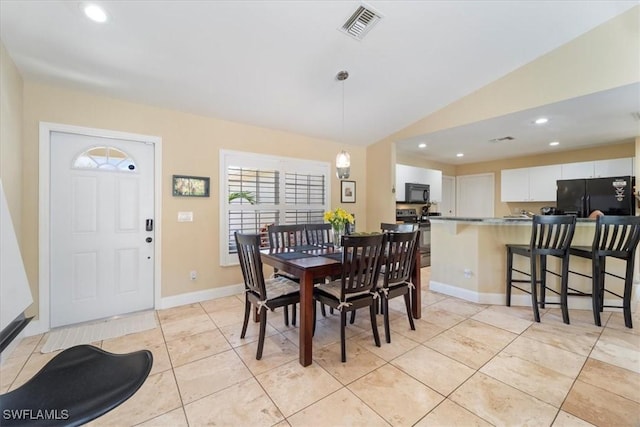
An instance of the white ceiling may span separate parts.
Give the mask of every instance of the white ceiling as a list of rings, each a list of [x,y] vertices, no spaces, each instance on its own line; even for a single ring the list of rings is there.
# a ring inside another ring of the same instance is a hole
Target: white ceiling
[[[370,1],[366,3],[384,16],[362,41],[354,40],[337,30],[362,2],[351,1],[99,1],[111,18],[103,25],[85,19],[77,1],[26,1],[0,0],[0,37],[25,79],[61,85],[151,105],[303,134],[314,137],[362,145],[374,143],[573,39],[639,3],[635,1],[531,1]],[[491,121],[477,124],[491,139],[511,133],[520,141],[528,139],[528,117],[515,115],[504,124]],[[431,135],[430,146],[470,144],[470,127]],[[347,69],[351,76],[344,84],[344,131],[342,124],[342,84],[335,80],[336,72]],[[573,114],[573,104],[569,101],[570,110],[557,109],[556,114]],[[470,149],[463,161],[475,161]],[[486,155],[491,150],[482,148],[477,155]],[[569,124],[562,130],[571,133]]]

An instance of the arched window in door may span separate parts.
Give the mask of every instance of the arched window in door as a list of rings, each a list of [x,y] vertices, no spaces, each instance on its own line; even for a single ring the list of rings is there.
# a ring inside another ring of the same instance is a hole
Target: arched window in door
[[[114,147],[103,146],[94,147],[78,155],[74,161],[73,167],[77,169],[95,169],[119,171],[130,172],[135,172],[137,168],[135,163],[128,154]]]

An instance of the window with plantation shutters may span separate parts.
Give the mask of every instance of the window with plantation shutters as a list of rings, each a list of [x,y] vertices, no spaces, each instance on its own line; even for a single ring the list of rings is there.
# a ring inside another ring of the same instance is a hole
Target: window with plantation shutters
[[[268,247],[267,225],[275,224],[323,223],[323,213],[328,210],[329,190],[328,184],[330,167],[329,163],[232,151],[222,150],[220,160],[221,221],[220,226],[221,261],[222,265],[238,264],[234,236],[234,232],[262,234],[261,240],[264,247]]]

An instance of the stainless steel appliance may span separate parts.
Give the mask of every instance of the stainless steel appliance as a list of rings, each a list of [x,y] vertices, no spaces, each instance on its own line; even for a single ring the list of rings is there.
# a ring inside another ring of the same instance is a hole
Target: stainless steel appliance
[[[405,183],[405,198],[406,203],[430,203],[430,186],[427,184],[409,183]]]
[[[557,208],[560,213],[577,215],[579,217],[588,217],[591,212],[598,210],[607,215],[635,215],[633,188],[635,184],[635,178],[631,176],[589,179],[563,180],[557,180]]]
[[[430,266],[430,256],[431,252],[430,247],[430,221],[426,217],[418,216],[416,209],[412,208],[407,208],[405,209],[396,209],[396,222],[407,223],[417,223],[419,227],[420,235],[419,247],[420,255],[420,263],[421,267],[426,267]]]

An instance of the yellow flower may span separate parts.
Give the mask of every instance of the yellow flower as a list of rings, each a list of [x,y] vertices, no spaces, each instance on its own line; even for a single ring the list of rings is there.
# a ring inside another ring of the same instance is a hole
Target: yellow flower
[[[341,208],[337,208],[332,211],[328,211],[324,213],[324,220],[332,224],[333,228],[343,228],[347,223],[352,224],[354,223],[353,215]]]

